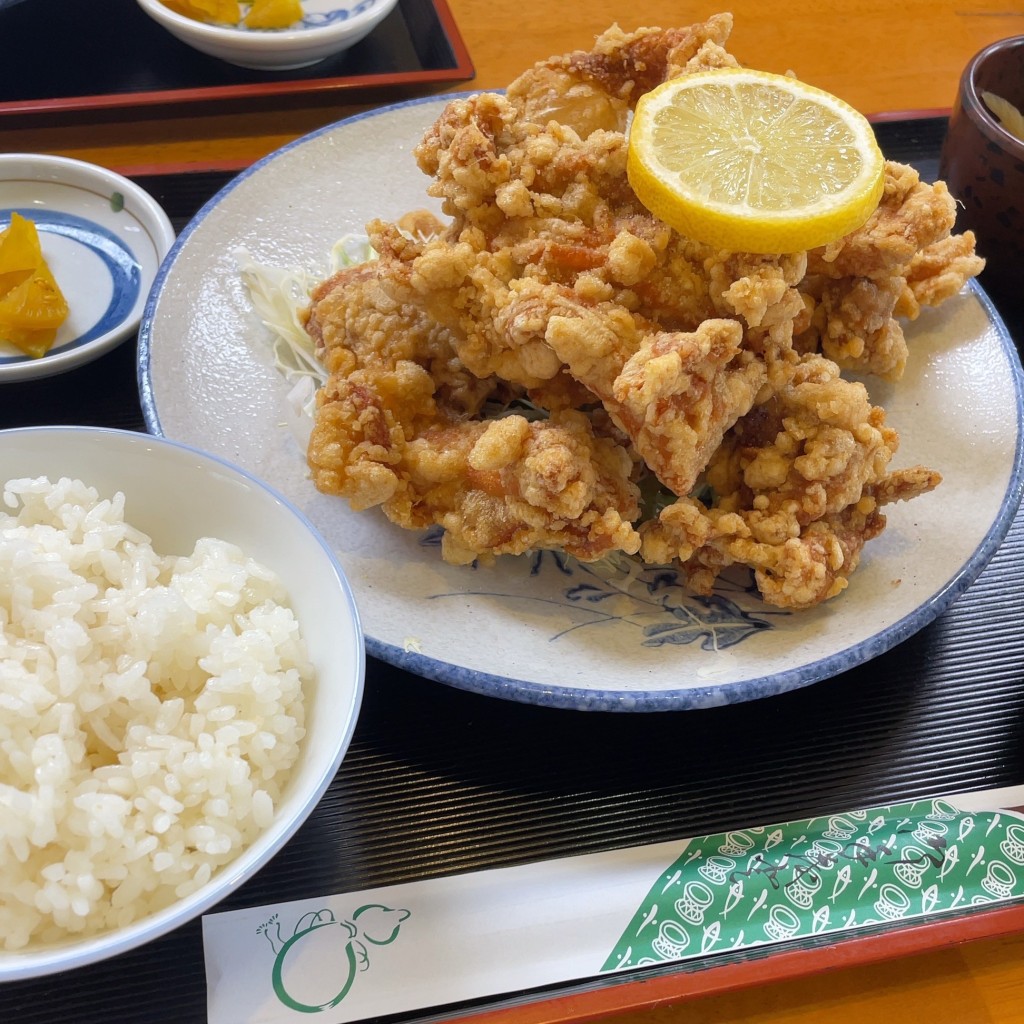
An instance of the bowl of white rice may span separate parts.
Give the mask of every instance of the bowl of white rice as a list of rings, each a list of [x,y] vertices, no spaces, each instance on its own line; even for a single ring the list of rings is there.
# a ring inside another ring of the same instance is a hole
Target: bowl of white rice
[[[0,982],[68,970],[122,953],[181,926],[238,888],[276,853],[307,818],[336,774],[351,740],[362,696],[365,656],[358,615],[348,583],[333,553],[300,512],[259,480],[218,458],[167,440],[125,431],[80,427],[43,427],[0,431]]]

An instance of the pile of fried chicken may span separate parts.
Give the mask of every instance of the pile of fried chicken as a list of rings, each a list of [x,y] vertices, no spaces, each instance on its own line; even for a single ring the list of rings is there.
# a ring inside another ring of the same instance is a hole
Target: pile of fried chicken
[[[319,396],[307,458],[317,487],[361,510],[379,506],[390,520],[405,528],[443,527],[442,557],[456,564],[550,548],[589,562],[616,552],[679,568],[695,593],[709,594],[719,573],[731,565],[749,566],[765,602],[788,609],[809,608],[843,591],[866,543],[885,528],[884,505],[930,492],[941,478],[928,468],[889,469],[899,438],[862,384],[843,378],[842,369],[898,380],[909,355],[900,322],[954,295],[983,267],[970,234],[953,235],[954,202],[942,183],[926,184],[911,167],[889,162],[881,202],[862,228],[820,249],[768,256],[715,250],[678,234],[645,210],[626,181],[627,119],[639,96],[671,77],[738,63],[725,48],[732,17],[722,14],[686,28],[604,32],[593,48],[537,63],[500,94],[484,93],[451,101],[414,151],[448,222],[419,210],[394,223],[371,221],[366,230],[379,259],[339,271],[314,291],[306,323],[329,377]]]

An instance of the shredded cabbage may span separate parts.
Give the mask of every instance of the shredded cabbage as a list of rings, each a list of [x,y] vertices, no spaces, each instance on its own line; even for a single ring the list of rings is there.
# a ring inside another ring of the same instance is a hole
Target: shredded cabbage
[[[297,268],[282,268],[256,262],[246,248],[238,247],[234,252],[242,280],[248,291],[254,310],[273,335],[272,351],[276,368],[292,386],[287,397],[288,403],[296,412],[312,419],[317,389],[326,381],[326,374],[316,355],[314,344],[305,327],[311,292],[320,281],[342,268],[377,259],[366,235],[348,234],[339,239],[330,250],[328,273]]]

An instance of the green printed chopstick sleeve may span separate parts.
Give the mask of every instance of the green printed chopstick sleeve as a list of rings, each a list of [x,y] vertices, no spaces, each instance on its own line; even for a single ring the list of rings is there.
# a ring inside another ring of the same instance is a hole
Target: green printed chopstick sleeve
[[[370,890],[212,914],[203,918],[209,1024],[264,1024],[313,1019],[335,1024],[439,1007],[629,971],[643,977],[645,967],[702,958],[710,966],[717,954],[759,947],[782,947],[820,936],[841,937],[1024,900],[1024,817],[1002,807],[1024,804],[1024,789],[899,804],[634,848],[416,881]]]
[[[606,972],[813,936],[894,923],[1024,896],[1024,820],[1004,812],[963,812],[942,799],[706,836],[695,841],[655,882],[603,966]]]

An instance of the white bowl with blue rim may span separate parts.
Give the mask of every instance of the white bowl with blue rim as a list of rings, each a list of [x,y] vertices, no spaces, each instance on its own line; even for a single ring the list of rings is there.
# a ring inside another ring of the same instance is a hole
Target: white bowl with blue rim
[[[125,177],[100,166],[59,156],[19,153],[0,154],[0,230],[9,225],[13,211],[36,223],[43,254],[68,302],[69,313],[49,351],[43,357],[33,358],[0,339],[0,384],[58,374],[95,359],[134,335],[158,267],[176,238],[167,214],[149,194]]]
[[[0,940],[0,984],[77,968],[124,953],[187,923],[235,891],[273,857],[307,819],[334,778],[352,739],[364,689],[365,653],[360,620],[349,583],[334,553],[295,505],[253,475],[226,460],[200,450],[141,433],[92,427],[60,426],[0,430],[0,490],[11,479],[47,477],[52,483],[63,477],[81,480],[105,498],[124,493],[124,520],[147,535],[159,556],[188,555],[201,537],[213,537],[234,544],[277,576],[287,593],[317,677],[305,694],[305,735],[271,820],[248,845],[193,892],[116,929],[87,934],[70,933],[61,941],[5,951]],[[7,898],[0,869],[0,903]]]
[[[143,11],[180,41],[205,54],[238,66],[260,70],[289,70],[310,66],[349,48],[369,34],[396,6],[397,0],[302,0],[302,20],[282,29],[249,29],[244,26],[202,22],[177,13],[158,0],[136,0]],[[243,2],[243,14],[250,5]]]

